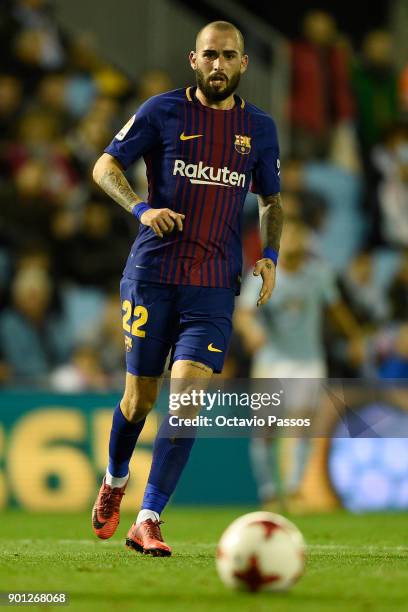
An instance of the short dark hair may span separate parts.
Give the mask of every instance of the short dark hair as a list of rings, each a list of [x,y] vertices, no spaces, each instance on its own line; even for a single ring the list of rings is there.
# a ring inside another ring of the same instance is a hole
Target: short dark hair
[[[197,42],[204,30],[211,27],[212,28],[223,31],[228,31],[228,30],[232,31],[237,35],[239,42],[240,50],[243,55],[244,51],[244,38],[241,31],[233,24],[229,22],[225,21],[215,21],[207,24],[197,33],[196,40],[196,48],[197,46]]]

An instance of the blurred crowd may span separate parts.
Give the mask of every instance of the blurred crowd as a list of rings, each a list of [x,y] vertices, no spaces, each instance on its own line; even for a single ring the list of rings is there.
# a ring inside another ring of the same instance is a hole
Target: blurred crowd
[[[146,98],[185,83],[172,84],[170,76],[158,69],[130,77],[109,62],[106,52],[101,53],[90,33],[72,37],[60,28],[52,13],[52,4],[45,0],[3,0],[0,9],[0,382],[3,386],[39,386],[65,391],[104,390],[121,386],[124,374],[124,351],[118,285],[126,258],[137,229],[137,221],[106,197],[91,181],[92,166],[112,137]],[[394,68],[395,51],[391,34],[386,30],[367,32],[360,49],[354,49],[329,14],[314,11],[304,17],[302,38],[291,42],[291,89],[287,105],[292,140],[282,165],[282,191],[286,218],[302,222],[308,233],[308,257],[321,258],[334,270],[340,293],[360,325],[364,339],[364,351],[357,360],[330,321],[323,322],[330,376],[408,376],[408,121],[408,67],[400,74]],[[244,235],[245,267],[248,272],[260,253],[256,197],[249,195],[245,210]],[[245,376],[249,373],[253,351],[236,332],[227,362],[225,375]],[[143,162],[133,168],[129,177],[140,196],[147,191]]]
[[[291,300],[290,293],[281,304],[287,313],[299,311],[307,314],[309,306],[305,292],[303,305],[300,300],[301,279],[316,260],[324,262],[335,275],[339,301],[346,307],[354,320],[341,327],[327,315],[323,320],[323,340],[328,375],[332,377],[365,377],[408,378],[408,66],[401,72],[396,69],[397,52],[391,32],[387,29],[363,32],[359,49],[353,48],[347,33],[340,32],[334,19],[328,12],[308,11],[301,24],[301,37],[288,43],[290,62],[290,90],[287,103],[290,132],[289,152],[282,161],[282,196],[286,221],[295,221],[306,227],[308,238],[300,253],[285,247],[274,296],[276,303],[281,299],[290,275],[293,286],[297,275],[297,289]],[[259,330],[252,327],[235,340],[238,350],[241,343],[249,355],[246,371],[253,371],[250,363],[266,352],[268,342],[277,341],[273,331],[279,319],[271,305],[256,315],[265,336],[259,340]],[[259,257],[258,226],[254,201],[252,223],[246,223],[246,263],[248,267]],[[301,362],[303,337],[299,337],[298,355],[293,351],[286,356],[294,363]],[[238,301],[239,329],[242,311],[248,308],[245,300]],[[231,365],[230,372],[239,373],[241,360],[236,359]],[[300,257],[294,274],[289,257]],[[344,338],[344,328],[353,329],[348,343]]]
[[[137,83],[115,67],[100,53],[91,35],[69,36],[59,28],[52,12],[52,4],[43,0],[17,0],[2,3],[0,9],[0,251],[0,384],[49,386],[60,390],[105,389],[122,384],[124,372],[124,351],[118,287],[123,267],[131,244],[137,231],[137,221],[115,205],[96,187],[91,178],[93,165],[113,136],[144,99],[172,88],[169,76],[158,70],[141,75]],[[141,194],[147,190],[144,170],[141,163],[132,178]]]

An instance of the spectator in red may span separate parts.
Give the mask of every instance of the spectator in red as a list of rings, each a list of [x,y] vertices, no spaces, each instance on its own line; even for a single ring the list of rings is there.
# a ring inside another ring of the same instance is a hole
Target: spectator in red
[[[290,108],[292,126],[292,152],[304,158],[326,157],[329,152],[335,128],[353,117],[353,104],[348,72],[348,52],[344,45],[338,43],[336,25],[331,15],[322,11],[312,11],[306,14],[303,23],[303,38],[291,44],[291,62],[292,78]]]

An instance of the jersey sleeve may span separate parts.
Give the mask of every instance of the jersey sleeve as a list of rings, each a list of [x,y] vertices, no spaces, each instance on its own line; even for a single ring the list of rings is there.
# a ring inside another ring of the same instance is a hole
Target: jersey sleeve
[[[252,174],[251,192],[266,196],[276,194],[280,192],[280,169],[279,148],[277,132],[275,124],[271,117],[267,117],[262,122],[260,128],[260,138],[261,142],[257,162]]]
[[[153,98],[145,102],[116,135],[109,145],[105,148],[105,152],[116,158],[125,169],[126,169],[134,162],[140,158],[147,152],[156,146],[160,141],[160,128],[158,120],[158,115],[157,104]]]

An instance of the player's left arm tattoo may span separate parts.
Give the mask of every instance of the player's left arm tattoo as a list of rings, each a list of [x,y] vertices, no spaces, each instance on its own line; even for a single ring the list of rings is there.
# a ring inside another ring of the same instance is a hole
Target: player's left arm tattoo
[[[283,223],[283,211],[281,201],[280,193],[268,196],[258,196],[258,200],[260,221],[260,229],[262,248],[270,247],[279,253],[280,240]]]

